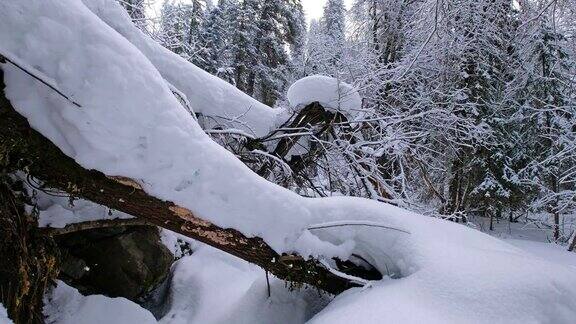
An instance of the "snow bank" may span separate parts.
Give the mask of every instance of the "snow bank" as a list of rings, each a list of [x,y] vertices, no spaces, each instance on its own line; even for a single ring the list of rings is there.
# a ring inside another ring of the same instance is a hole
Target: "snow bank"
[[[319,199],[306,199],[258,177],[230,153],[212,141],[172,94],[157,66],[161,67],[166,53],[147,42],[131,39],[139,49],[116,31],[132,37],[130,22],[115,0],[89,1],[90,11],[80,0],[0,1],[0,42],[2,49],[46,75],[65,93],[81,104],[82,108],[75,107],[9,64],[1,66],[5,73],[6,94],[16,108],[34,127],[84,167],[137,180],[148,193],[191,209],[195,214],[220,226],[234,228],[249,236],[260,236],[278,252],[292,251],[319,256],[328,260],[333,256],[361,255],[383,272],[400,279],[384,281],[365,291],[352,291],[342,296],[313,320],[319,323],[335,323],[352,320],[351,314],[362,313],[362,322],[402,321],[481,322],[485,319],[515,321],[509,313],[527,322],[571,323],[576,316],[576,274],[573,270],[535,258],[508,244],[457,224],[420,216],[392,206],[363,199],[338,197]],[[219,92],[223,85],[194,68],[186,68],[181,65],[182,78],[204,80],[189,90]],[[340,222],[344,226],[307,230],[312,224]],[[178,75],[173,71],[171,83],[178,84]],[[361,223],[386,225],[382,227],[365,226]]]
[[[0,324],[12,324],[13,322],[8,318],[7,311],[1,303],[0,304]]]
[[[371,289],[350,291],[340,296],[310,322],[312,323],[378,323],[382,322],[405,323],[572,323],[576,302],[570,296],[574,296],[575,274],[574,270],[541,260],[522,253],[484,250],[479,247],[478,249],[451,249],[445,252],[436,251],[437,261],[429,263],[411,276],[401,279],[381,282]]]
[[[173,270],[173,279],[171,284],[170,303],[169,312],[158,322],[165,324],[211,323],[266,324],[271,323],[294,324],[302,324],[328,302],[327,298],[319,297],[315,290],[290,292],[280,280],[271,277],[271,298],[268,297],[264,270],[208,246],[202,245],[193,254],[178,261]]]
[[[356,116],[360,111],[362,105],[362,101],[358,92],[354,87],[335,78],[319,75],[314,75],[303,78],[297,81],[289,88],[287,96],[291,106],[297,109],[314,102],[318,102],[324,107],[329,110],[342,113],[349,117]]]
[[[75,289],[58,280],[56,287],[51,292],[46,295],[43,313],[46,317],[46,322],[56,324],[75,324],[79,323],[88,324],[156,324],[157,322],[150,312],[142,308],[137,304],[124,298],[111,298],[100,295],[83,296]]]

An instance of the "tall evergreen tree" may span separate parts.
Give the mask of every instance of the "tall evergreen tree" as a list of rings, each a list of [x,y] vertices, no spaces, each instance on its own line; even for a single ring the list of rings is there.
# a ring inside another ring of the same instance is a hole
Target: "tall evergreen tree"
[[[573,90],[576,85],[574,81],[574,60],[569,56],[567,47],[568,43],[566,38],[551,27],[551,23],[541,18],[526,45],[526,51],[522,58],[523,63],[518,73],[520,77],[517,85],[519,90],[516,94],[516,98],[522,110],[522,114],[525,119],[523,126],[523,145],[529,148],[528,158],[531,162],[523,174],[525,180],[534,187],[538,193],[532,203],[533,208],[537,211],[549,212],[552,216],[554,240],[566,239],[569,237],[562,237],[561,224],[561,215],[574,211],[576,204],[576,177],[574,165],[576,165],[576,105]]]
[[[256,38],[258,33],[259,27],[257,23],[260,10],[260,0],[243,0],[239,6],[239,13],[234,26],[234,32],[232,36],[231,53],[232,58],[231,67],[234,72],[235,85],[242,91],[249,94],[253,94],[253,89],[249,90],[248,85],[249,74],[256,69],[258,58],[258,53],[256,43]]]

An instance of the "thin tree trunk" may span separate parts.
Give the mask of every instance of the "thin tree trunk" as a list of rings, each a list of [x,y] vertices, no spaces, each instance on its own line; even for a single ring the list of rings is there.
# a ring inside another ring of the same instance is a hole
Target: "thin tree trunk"
[[[493,212],[489,212],[490,214],[490,231],[494,231],[494,214]]]
[[[559,212],[555,211],[553,216],[554,218],[554,227],[553,232],[554,240],[557,242],[560,238],[560,216]]]

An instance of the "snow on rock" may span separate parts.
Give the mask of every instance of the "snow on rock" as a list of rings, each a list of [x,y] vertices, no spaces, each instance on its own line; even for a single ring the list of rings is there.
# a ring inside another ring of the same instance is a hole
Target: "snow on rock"
[[[56,324],[75,324],[79,323],[88,324],[156,324],[157,322],[153,315],[148,311],[142,308],[137,304],[124,298],[112,298],[101,295],[84,296],[75,289],[58,280],[57,286],[45,296],[45,305],[42,313],[46,316],[46,322]]]
[[[13,323],[8,317],[7,311],[5,307],[0,303],[0,324],[11,324]]]
[[[129,20],[115,0],[89,0],[90,10],[79,0],[11,0],[0,2],[0,42],[2,49],[49,77],[65,93],[81,104],[82,108],[75,107],[10,64],[1,65],[5,73],[6,94],[19,113],[26,117],[31,125],[84,167],[134,179],[150,194],[190,209],[198,216],[225,228],[234,228],[249,236],[260,236],[277,252],[294,251],[326,258],[359,254],[395,280],[387,279],[364,291],[354,290],[341,296],[315,318],[316,323],[351,322],[353,314],[362,314],[361,321],[354,317],[354,322],[416,322],[420,319],[439,322],[515,322],[513,316],[526,322],[572,323],[576,315],[576,272],[572,269],[538,259],[504,242],[458,224],[421,216],[392,206],[364,199],[342,197],[307,199],[260,178],[227,151],[213,142],[172,94],[164,77],[186,94],[191,101],[204,92],[221,93],[222,102],[247,102],[244,97],[228,90],[196,68],[190,67],[132,31]],[[195,110],[208,109],[212,99],[197,99]],[[308,229],[311,225],[328,222],[341,224],[336,227]],[[359,97],[347,103],[332,107],[359,107]],[[196,82],[188,92],[182,88],[189,82]],[[325,99],[327,105],[336,95],[330,94]],[[264,299],[256,294],[254,304]],[[94,315],[87,310],[83,318]]]
[[[287,95],[291,106],[296,109],[301,108],[313,102],[318,102],[324,107],[329,110],[342,113],[349,117],[353,117],[359,114],[362,104],[362,100],[358,92],[353,86],[334,78],[321,75],[313,75],[301,79],[292,84],[288,91]]]
[[[274,109],[263,104],[242,92],[232,85],[206,72],[155,42],[148,36],[144,34],[132,23],[130,18],[124,9],[118,6],[110,4],[110,0],[83,0],[86,6],[92,10],[96,15],[128,40],[144,54],[166,80],[181,92],[185,94],[194,111],[210,117],[206,121],[208,127],[219,126],[237,129],[247,132],[253,136],[260,137],[269,133],[276,124],[284,118],[283,109]]]

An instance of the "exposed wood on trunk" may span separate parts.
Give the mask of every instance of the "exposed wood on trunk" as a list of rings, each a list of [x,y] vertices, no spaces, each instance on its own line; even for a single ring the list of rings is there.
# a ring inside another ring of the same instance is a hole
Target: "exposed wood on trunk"
[[[189,210],[168,201],[164,201],[149,195],[139,188],[124,180],[113,179],[98,171],[84,169],[72,159],[61,152],[54,144],[30,127],[26,119],[16,112],[2,92],[0,98],[0,159],[4,156],[9,157],[13,168],[23,170],[32,176],[44,182],[45,187],[58,189],[73,195],[146,220],[151,223],[205,243],[261,267],[277,277],[290,282],[296,286],[307,284],[333,294],[338,294],[355,285],[348,280],[334,275],[315,259],[305,260],[299,255],[287,262],[259,237],[248,237],[233,229],[221,228],[196,216]],[[0,69],[0,80],[4,79]],[[5,86],[0,81],[0,89]]]

